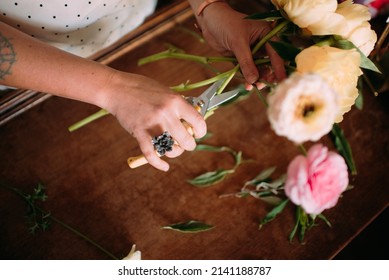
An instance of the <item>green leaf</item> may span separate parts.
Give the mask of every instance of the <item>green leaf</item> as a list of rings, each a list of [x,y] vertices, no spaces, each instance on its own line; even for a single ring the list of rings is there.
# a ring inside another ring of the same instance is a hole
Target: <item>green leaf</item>
[[[361,57],[360,67],[366,69],[379,73],[381,73],[381,72],[373,62],[360,51],[358,47],[357,47],[351,42],[347,40],[341,38],[337,36],[334,36],[335,42],[334,40],[333,46],[334,46],[341,49],[346,49],[346,50],[355,48],[359,53]]]
[[[235,162],[235,167],[239,166],[242,162],[242,153],[240,150],[239,152],[235,152],[234,154]]]
[[[163,226],[162,229],[168,229],[177,231],[181,232],[190,233],[201,232],[210,230],[215,227],[213,225],[209,225],[198,221],[192,220],[191,221],[180,223],[170,225],[166,226]]]
[[[234,157],[235,163],[235,168],[242,163],[242,153],[241,151],[237,152],[230,148],[225,146],[218,147],[204,144],[200,144],[196,146],[195,150],[198,151],[202,151],[221,152],[228,152]]]
[[[204,187],[208,186],[213,185],[221,181],[229,174],[234,172],[234,170],[230,170],[218,169],[218,170],[205,173],[196,177],[196,178],[188,180],[187,182],[195,186],[200,187]]]
[[[257,191],[264,190],[272,190],[273,192],[278,190],[279,189],[284,185],[286,176],[284,174],[277,179],[271,182],[269,182],[263,181],[256,185],[256,189]]]
[[[209,132],[207,132],[206,135],[201,138],[199,138],[195,139],[196,143],[199,143],[213,136],[213,134]]]
[[[247,185],[257,185],[260,183],[265,181],[270,178],[270,177],[274,172],[276,169],[276,167],[271,167],[264,170],[259,174],[252,180],[249,181],[244,184]]]
[[[293,242],[292,241],[298,229],[299,225],[299,220],[297,220],[294,227],[291,232],[289,236],[289,242]]]
[[[328,226],[328,227],[332,227],[332,226],[330,222],[328,220],[323,214],[319,214],[317,217],[324,221]]]
[[[258,198],[263,201],[271,205],[277,205],[282,202],[282,199],[279,197],[273,195],[271,196],[264,196],[262,193]]]
[[[355,106],[360,110],[364,109],[363,108],[363,79],[364,78],[360,77],[358,79],[358,87],[357,85],[358,91],[358,96],[356,100],[355,101]]]
[[[275,219],[277,215],[283,211],[289,201],[289,199],[286,199],[279,204],[270,211],[261,222],[259,226],[260,229],[262,226]]]
[[[258,20],[271,21],[272,21],[283,18],[283,17],[280,11],[279,10],[275,10],[275,11],[266,12],[262,13],[257,13],[247,16],[246,19]]]
[[[289,236],[289,240],[291,243],[293,239],[299,228],[300,228],[299,235],[299,239],[301,243],[303,242],[305,235],[305,234],[307,227],[308,222],[309,223],[308,218],[309,220],[308,216],[303,209],[299,206],[297,206],[296,209],[296,223],[294,227]]]
[[[223,146],[220,147],[214,146],[204,144],[200,144],[196,146],[195,150],[198,151],[203,151],[220,152],[233,152],[233,150],[231,148]]]
[[[276,41],[269,41],[269,43],[282,59],[285,60],[294,62],[295,61],[295,57],[302,51],[291,44],[289,44],[284,42]]]
[[[344,135],[342,130],[338,124],[334,124],[331,133],[334,138],[333,140],[337,150],[344,158],[352,175],[356,175],[357,173],[356,166],[353,157],[351,148],[345,136]]]

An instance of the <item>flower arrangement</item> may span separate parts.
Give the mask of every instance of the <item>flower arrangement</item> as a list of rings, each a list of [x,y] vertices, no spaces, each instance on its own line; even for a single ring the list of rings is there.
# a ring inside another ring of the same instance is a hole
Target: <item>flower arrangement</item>
[[[321,212],[335,206],[342,193],[349,188],[349,172],[355,176],[356,170],[351,150],[338,124],[343,120],[343,115],[351,110],[359,95],[358,82],[363,68],[379,72],[376,66],[367,57],[373,49],[378,35],[369,27],[370,14],[367,7],[347,1],[340,4],[335,0],[319,1],[302,1],[272,0],[276,10],[269,13],[250,15],[250,19],[274,21],[274,29],[253,48],[253,55],[268,41],[284,60],[289,76],[279,84],[268,84],[270,91],[266,97],[260,92],[267,107],[267,114],[271,126],[277,135],[285,137],[300,146],[303,153],[290,162],[286,175],[274,180],[269,179],[275,168],[270,168],[262,172],[255,178],[245,184],[238,196],[250,195],[274,203],[275,207],[261,220],[260,227],[274,219],[290,201],[296,206],[296,224],[288,237],[291,241],[298,231],[300,241],[304,241],[305,231],[314,225],[316,218],[323,219],[330,227],[330,223]],[[196,185],[212,184],[223,179],[232,170],[219,170],[203,174],[188,182]],[[318,143],[306,151],[302,143],[309,141],[317,142],[330,131],[334,137],[339,154]],[[221,78],[228,74],[231,79],[238,71],[239,65],[230,71],[217,75]],[[178,89],[193,88],[197,84],[183,85]],[[241,155],[235,152],[237,166],[241,160]],[[279,37],[279,41],[269,41],[275,35]],[[263,60],[258,63],[269,63]]]
[[[302,154],[297,156],[290,162],[285,175],[271,180],[275,168],[270,168],[263,171],[253,179],[245,183],[240,192],[233,194],[239,197],[250,195],[274,204],[274,208],[260,221],[260,227],[273,220],[284,208],[290,202],[296,206],[296,223],[288,237],[291,241],[298,232],[299,240],[303,242],[306,231],[315,224],[317,218],[324,220],[330,227],[330,223],[322,212],[336,205],[343,192],[349,189],[349,176],[357,173],[351,149],[339,125],[342,121],[344,115],[354,106],[361,107],[362,98],[359,86],[363,78],[368,79],[362,70],[379,73],[379,69],[368,57],[373,50],[377,41],[377,35],[372,29],[369,22],[371,15],[367,7],[349,0],[340,3],[336,0],[272,0],[275,9],[269,12],[250,15],[248,19],[270,21],[273,25],[273,29],[253,47],[252,52],[254,56],[268,42],[284,61],[288,76],[278,84],[263,81],[267,86],[263,89],[254,88],[267,108],[267,114],[271,127],[278,136],[285,137],[299,146]],[[197,150],[232,153],[236,163],[233,169],[212,171],[208,172],[188,181],[191,185],[200,186],[211,185],[221,181],[242,163],[242,154],[227,147],[216,147],[199,144]],[[212,57],[207,58],[183,53],[174,48],[142,59],[139,64],[149,63],[160,59],[173,58],[185,59],[207,64],[217,61],[236,61],[232,58]],[[191,90],[214,82],[220,79],[226,80],[219,90],[220,93],[239,72],[240,67],[238,63],[231,69],[206,80],[195,83],[184,83],[171,88],[177,91]],[[196,221],[176,224],[162,228],[191,232],[209,230],[213,227]],[[327,134],[331,135],[337,151],[331,151],[318,141]],[[72,130],[107,113],[103,110],[80,124],[72,126]],[[255,60],[258,65],[271,65],[267,56]],[[304,146],[304,142],[316,142],[307,151]],[[271,40],[276,36],[278,40]]]

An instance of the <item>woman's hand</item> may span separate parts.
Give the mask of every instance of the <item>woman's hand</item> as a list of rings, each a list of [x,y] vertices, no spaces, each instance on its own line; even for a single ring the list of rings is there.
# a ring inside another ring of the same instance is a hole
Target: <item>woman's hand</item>
[[[89,103],[105,109],[116,116],[122,126],[136,138],[145,157],[152,166],[162,170],[168,170],[169,166],[166,162],[159,158],[154,149],[152,142],[153,137],[161,135],[164,131],[168,131],[177,143],[166,155],[170,157],[175,157],[179,155],[185,150],[193,150],[196,144],[193,137],[182,124],[181,120],[185,120],[193,129],[195,137],[203,137],[206,132],[206,125],[202,116],[183,98],[179,95],[174,93],[164,86],[151,79],[138,75],[118,71],[102,64],[70,54],[48,45],[9,26],[0,22],[0,42],[5,39],[14,51],[15,60],[9,65],[11,69],[0,76],[4,85],[20,88],[27,88]]]
[[[212,48],[224,55],[229,56],[234,55],[237,59],[247,83],[251,85],[258,81],[260,74],[262,78],[266,79],[266,73],[259,73],[257,68],[254,62],[250,47],[261,38],[265,36],[271,29],[270,23],[262,21],[245,19],[246,15],[232,9],[227,3],[217,2],[207,7],[197,19],[204,37]],[[276,80],[280,81],[286,77],[285,71],[282,60],[269,44],[265,44],[265,49],[270,59]]]
[[[148,162],[156,168],[165,171],[169,170],[169,165],[159,157],[155,151],[151,141],[153,137],[161,135],[164,131],[168,131],[175,141],[172,151],[165,154],[169,157],[177,157],[185,150],[193,150],[196,145],[194,137],[199,138],[204,136],[206,132],[206,124],[202,116],[181,96],[171,91],[166,87],[151,79],[143,76],[121,72],[116,72],[108,82],[104,89],[107,99],[104,107],[119,120],[120,124],[131,134],[135,137],[139,144],[141,150]],[[194,135],[190,134],[180,120],[186,121],[193,129]]]

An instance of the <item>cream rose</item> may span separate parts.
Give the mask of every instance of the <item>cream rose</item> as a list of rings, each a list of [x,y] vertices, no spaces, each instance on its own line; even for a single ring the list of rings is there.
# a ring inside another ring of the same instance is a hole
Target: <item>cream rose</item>
[[[368,22],[364,22],[353,30],[353,31],[346,36],[342,36],[346,39],[347,39],[353,43],[365,56],[369,56],[373,49],[377,40],[377,34],[372,30],[370,25]]]
[[[336,13],[344,17],[345,21],[345,26],[334,34],[340,35],[344,38],[352,42],[367,56],[371,53],[377,40],[377,34],[372,30],[368,21],[371,19],[371,15],[369,11],[367,6],[359,4],[353,4],[351,0],[340,3],[336,12]]]
[[[358,94],[357,84],[358,78],[362,73],[359,66],[360,64],[360,54],[354,49],[348,50],[344,50],[327,46],[320,47],[316,46],[311,46],[298,54],[296,58],[297,72],[302,73],[315,73],[321,76],[328,84],[337,93],[338,105],[335,122],[339,122],[343,120],[343,115],[347,112],[351,110],[351,106],[354,104]]]
[[[307,1],[309,0],[272,0],[272,3],[279,9],[283,9],[286,13],[292,22],[308,31],[313,35],[339,35],[350,41],[362,51],[367,57],[371,53],[377,40],[377,35],[371,28],[369,22],[371,15],[368,9],[365,5],[355,4],[350,0],[348,0],[338,5],[337,1],[325,0]]]
[[[370,18],[370,14],[366,6],[357,4],[353,4],[352,1],[346,1],[338,5],[336,11],[326,13],[321,19],[310,25],[306,28],[314,35],[329,35],[333,34],[340,35],[346,38],[353,30],[363,22],[367,22]]]
[[[337,7],[337,0],[272,0],[272,3],[279,9],[283,9],[288,16],[290,20],[301,28],[305,28],[323,19],[328,13],[332,13],[336,11]]]
[[[328,133],[331,129],[335,119],[337,108],[337,95],[331,87],[318,75],[293,73],[290,77],[286,79],[277,86],[273,94],[269,96],[268,101],[269,105],[268,112],[268,117],[272,127],[277,135],[284,136],[296,143],[301,143],[307,141],[317,141],[324,135]]]
[[[334,12],[330,12],[322,16],[320,20],[306,27],[306,31],[307,30],[313,35],[335,35],[346,34],[348,29],[346,20],[343,16],[338,14]]]
[[[338,7],[334,14],[331,12],[326,14],[318,21],[308,26],[307,29],[314,35],[329,35],[334,34],[339,35],[350,41],[356,46],[367,56],[371,53],[377,40],[377,34],[372,30],[368,21],[371,19],[371,15],[366,5],[354,4],[349,0],[338,5]]]

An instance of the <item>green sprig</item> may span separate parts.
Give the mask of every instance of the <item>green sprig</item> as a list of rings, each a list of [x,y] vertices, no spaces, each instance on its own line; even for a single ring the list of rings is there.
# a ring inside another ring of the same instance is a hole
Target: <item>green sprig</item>
[[[176,59],[187,60],[197,62],[201,64],[207,64],[215,62],[237,62],[236,58],[228,57],[209,57],[194,55],[183,53],[177,52],[173,50],[170,49],[159,53],[148,56],[139,60],[138,63],[139,66],[143,65],[160,60],[165,59]]]
[[[214,226],[197,221],[193,220],[189,221],[175,224],[164,226],[161,228],[163,229],[173,230],[185,233],[191,233],[202,232],[210,230],[214,228]]]
[[[196,145],[196,151],[224,152],[230,153],[234,158],[235,163],[233,168],[229,169],[217,169],[217,170],[204,173],[192,179],[187,180],[188,183],[194,186],[202,188],[217,184],[225,179],[227,175],[234,173],[236,169],[242,162],[242,152],[240,151],[238,152],[228,147],[224,146],[220,147],[202,144]]]
[[[42,202],[46,201],[48,197],[45,192],[45,188],[43,184],[39,183],[37,188],[35,188],[33,194],[28,194],[16,188],[10,186],[4,183],[0,182],[0,187],[8,190],[16,194],[23,199],[26,203],[28,208],[27,215],[27,219],[30,226],[28,231],[33,234],[38,230],[46,231],[49,227],[51,221],[56,223],[60,225],[86,241],[107,255],[114,260],[118,260],[119,259],[110,252],[84,234],[67,224],[63,222],[59,219],[55,217],[49,212],[46,211],[36,204],[38,201]]]

